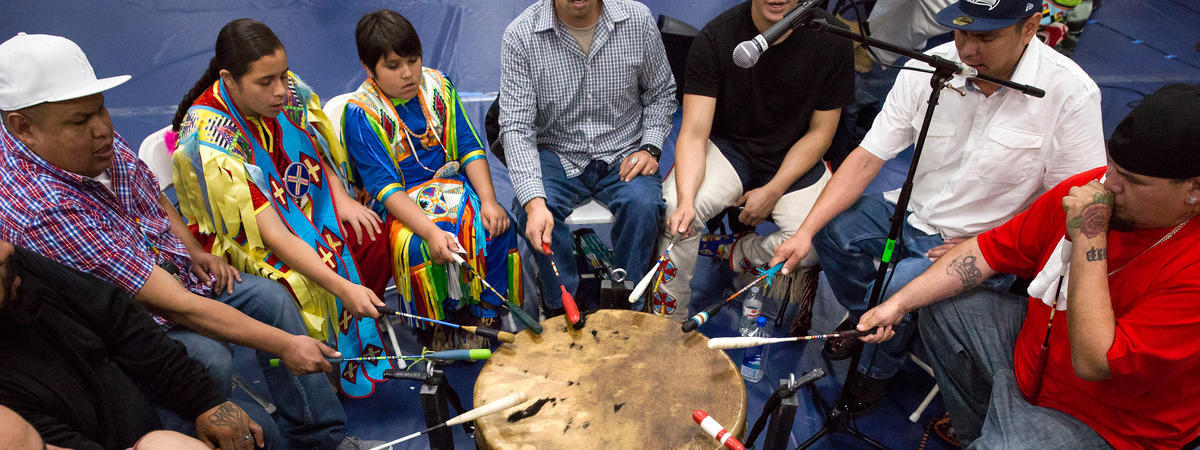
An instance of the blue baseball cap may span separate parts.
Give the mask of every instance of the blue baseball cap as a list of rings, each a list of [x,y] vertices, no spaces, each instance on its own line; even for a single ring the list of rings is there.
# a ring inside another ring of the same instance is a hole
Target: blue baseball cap
[[[1031,0],[960,0],[940,11],[936,16],[936,21],[945,26],[955,29],[967,31],[989,31],[1011,26],[1041,11],[1040,5]]]

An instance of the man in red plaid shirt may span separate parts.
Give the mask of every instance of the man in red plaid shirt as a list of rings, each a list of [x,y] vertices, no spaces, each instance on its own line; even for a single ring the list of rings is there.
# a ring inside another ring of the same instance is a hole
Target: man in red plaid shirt
[[[80,48],[64,37],[20,34],[0,45],[0,187],[0,237],[114,284],[156,314],[170,336],[186,345],[189,355],[201,361],[228,396],[233,360],[228,346],[209,337],[255,349],[292,448],[334,448],[344,441],[345,413],[323,373],[332,369],[326,358],[341,354],[307,335],[299,311],[287,291],[270,280],[243,274],[203,250],[158,188],[157,180],[123,139],[115,133],[101,93],[130,79],[126,76],[97,79]],[[266,360],[277,355],[287,367],[270,368]]]

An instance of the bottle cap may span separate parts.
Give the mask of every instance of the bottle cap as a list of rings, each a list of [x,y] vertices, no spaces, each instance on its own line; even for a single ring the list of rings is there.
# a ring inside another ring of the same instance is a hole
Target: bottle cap
[[[759,327],[763,327],[766,325],[767,319],[766,317],[760,316],[757,319],[757,326]]]

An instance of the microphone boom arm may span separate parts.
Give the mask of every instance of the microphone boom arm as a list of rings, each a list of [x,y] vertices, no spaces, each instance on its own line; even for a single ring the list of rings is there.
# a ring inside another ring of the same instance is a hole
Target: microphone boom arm
[[[894,45],[890,43],[865,36],[840,27],[831,25],[823,19],[809,21],[807,26],[817,31],[828,33],[869,46],[905,56],[915,60],[923,62],[933,67],[935,71],[944,71],[948,73],[965,75],[969,77],[989,82],[1016,90],[1025,94],[1041,99],[1045,94],[1044,90],[1032,86],[1001,79],[978,73],[970,74],[975,71],[965,64],[934,55],[930,55]]]

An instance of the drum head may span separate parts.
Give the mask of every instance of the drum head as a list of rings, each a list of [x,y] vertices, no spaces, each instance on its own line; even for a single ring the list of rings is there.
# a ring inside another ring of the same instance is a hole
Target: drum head
[[[518,335],[515,343],[502,345],[482,369],[474,389],[474,403],[476,407],[518,391],[527,392],[528,400],[517,407],[477,420],[476,439],[482,448],[512,449],[559,448],[576,450],[598,448],[626,449],[715,448],[718,444],[701,430],[692,419],[693,410],[703,409],[737,437],[745,432],[747,400],[745,386],[736,366],[722,350],[707,349],[708,338],[698,333],[682,333],[679,323],[645,313],[621,310],[601,310],[587,316],[583,330],[570,329],[562,316],[543,321],[544,333],[539,336],[526,330]]]

